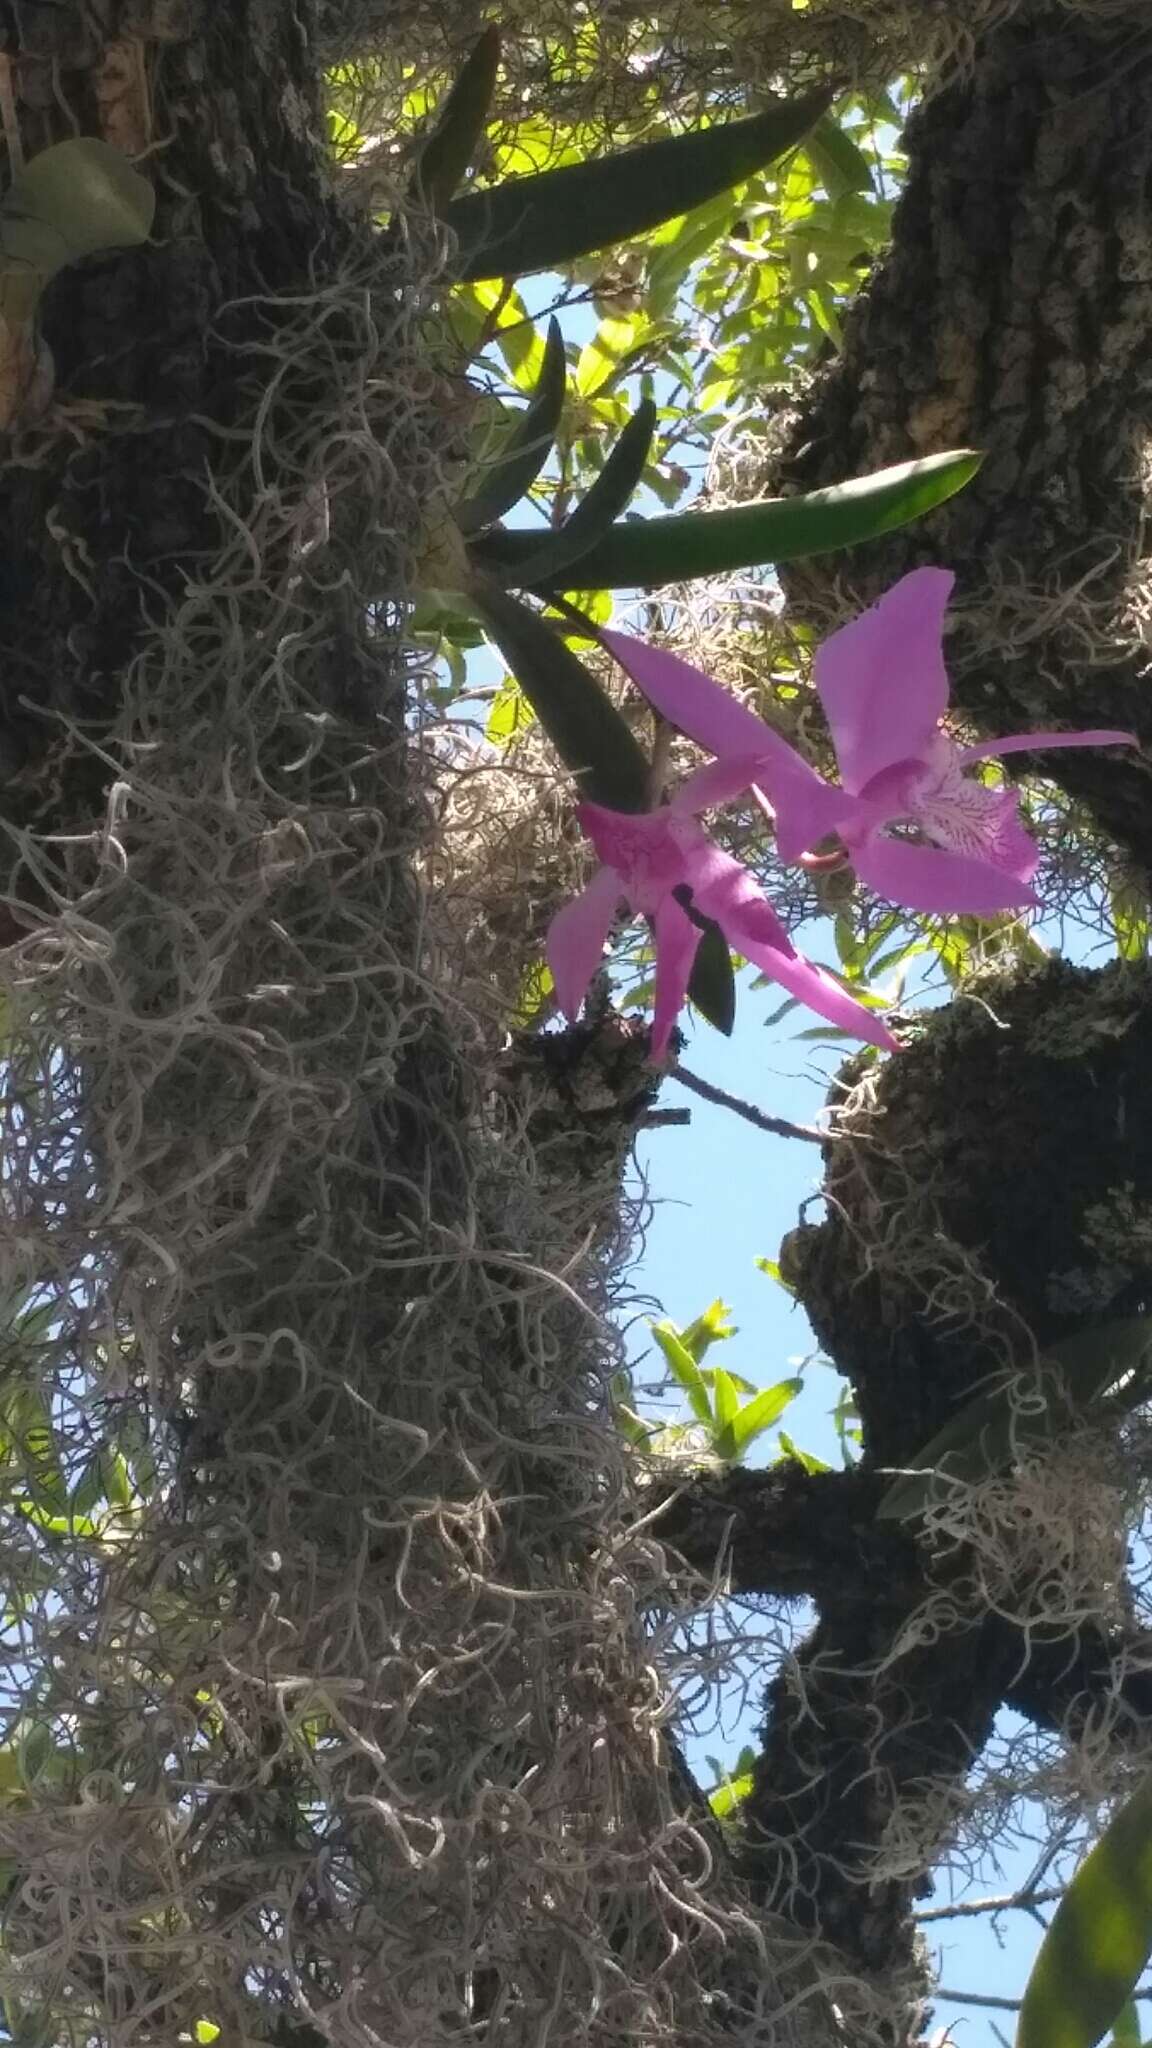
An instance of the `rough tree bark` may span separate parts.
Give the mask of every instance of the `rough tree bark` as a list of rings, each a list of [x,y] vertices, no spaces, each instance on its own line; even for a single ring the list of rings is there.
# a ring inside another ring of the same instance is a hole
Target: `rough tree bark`
[[[726,1526],[737,1588],[817,1600],[818,1628],[771,1690],[748,1822],[747,1866],[757,1884],[835,1939],[866,1975],[916,1990],[911,1907],[1002,1702],[1048,1728],[1067,1726],[1113,1697],[1115,1741],[1136,1730],[1149,1705],[1148,1644],[1119,1608],[1057,1642],[989,1617],[920,1645],[905,1635],[913,1611],[971,1563],[875,1525],[876,1469],[911,1459],[999,1359],[1147,1305],[1152,1276],[1145,1250],[1152,1107],[1145,1088],[1152,999],[1142,968],[1091,975],[1058,965],[928,1021],[921,1040],[886,1071],[871,1118],[828,1149],[829,1220],[787,1239],[782,1260],[825,1348],[851,1381],[863,1425],[863,1470],[843,1477],[751,1476],[697,1487],[673,1506],[669,1528],[702,1561]],[[977,482],[926,522],[844,557],[793,564],[782,574],[794,614],[826,628],[923,560],[957,570],[959,619],[948,644],[956,707],[983,734],[1054,724],[1119,724],[1149,740],[1143,534],[1146,439],[1152,407],[1152,142],[1147,119],[1152,37],[1145,7],[1103,20],[1073,9],[1026,8],[978,46],[970,70],[927,100],[909,125],[910,177],[895,215],[892,248],[847,321],[845,348],[811,393],[780,475],[803,489],[951,445],[989,451]],[[1060,756],[1055,776],[1137,868],[1152,866],[1149,758],[1104,759],[1087,751]],[[949,1273],[900,1255],[900,1230],[914,1237],[916,1213],[933,1215],[987,1293],[987,1312],[973,1321],[955,1265]],[[900,1810],[933,1788],[940,1804],[922,1824],[920,1871],[874,1883],[875,1860]]]

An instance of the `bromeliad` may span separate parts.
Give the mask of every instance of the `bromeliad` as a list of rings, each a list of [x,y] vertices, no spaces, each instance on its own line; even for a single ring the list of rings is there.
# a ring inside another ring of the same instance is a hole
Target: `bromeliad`
[[[1032,905],[1039,851],[1018,817],[1019,792],[988,787],[964,772],[977,762],[1015,752],[1074,746],[1138,745],[1134,735],[1115,730],[1033,731],[973,746],[958,745],[941,727],[949,696],[942,648],[944,615],[954,580],[950,572],[925,567],[904,577],[871,608],[832,635],[816,653],[815,682],[836,751],[842,783],[828,784],[776,733],[714,681],[675,656],[615,631],[603,633],[604,643],[656,709],[744,780],[775,818],[778,849],[783,859],[808,861],[819,842],[835,835],[862,881],[886,899],[915,911],[983,916]]]
[[[716,762],[692,774],[668,804],[645,814],[623,814],[586,801],[576,807],[580,823],[603,863],[581,895],[556,915],[548,936],[548,960],[561,1009],[571,1018],[577,1016],[621,903],[650,921],[655,938],[656,978],[651,1054],[662,1056],[685,999],[704,920],[713,920],[731,947],[834,1025],[884,1048],[896,1050],[897,1042],[884,1024],[854,1000],[832,978],[797,952],[780,920],[749,873],[711,840],[696,814],[748,787],[745,766]]]

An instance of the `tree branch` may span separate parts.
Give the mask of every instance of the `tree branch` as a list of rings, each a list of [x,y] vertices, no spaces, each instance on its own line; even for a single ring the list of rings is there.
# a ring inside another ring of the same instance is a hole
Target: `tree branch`
[[[828,1142],[828,1133],[813,1126],[799,1124],[770,1115],[748,1102],[706,1081],[679,1063],[669,1071],[667,1078],[678,1082],[711,1104],[730,1110],[765,1133],[823,1145]]]
[[[988,1897],[977,1900],[916,1909],[914,1917],[919,1924],[957,1918],[969,1918],[1015,1910],[1029,1911],[1038,1906],[1054,1903],[1062,1898],[1065,1888],[1061,1885],[1031,1891],[1023,1890],[1015,1893]]]
[[[660,1537],[702,1574],[710,1576],[723,1559],[733,1594],[820,1600],[831,1591],[842,1595],[846,1582],[860,1586],[861,1599],[877,1577],[891,1588],[920,1583],[915,1543],[901,1527],[875,1521],[875,1510],[888,1482],[884,1476],[852,1470],[809,1473],[796,1459],[787,1459],[764,1470],[702,1471],[670,1490],[659,1524]]]

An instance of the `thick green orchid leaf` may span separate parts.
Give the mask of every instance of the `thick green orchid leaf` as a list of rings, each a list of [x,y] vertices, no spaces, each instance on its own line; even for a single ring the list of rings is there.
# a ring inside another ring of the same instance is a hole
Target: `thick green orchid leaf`
[[[495,88],[501,52],[499,29],[491,23],[478,40],[438,113],[434,127],[422,149],[413,176],[409,197],[422,199],[436,214],[444,214],[474,158],[480,141],[483,136]]]
[[[652,1324],[652,1333],[674,1378],[686,1396],[689,1406],[697,1420],[710,1427],[713,1422],[713,1408],[709,1390],[696,1361],[671,1322],[664,1321]]]
[[[729,945],[715,922],[698,916],[703,935],[693,963],[688,986],[688,999],[709,1024],[727,1038],[731,1035],[734,1027],[736,1008],[736,986]]]
[[[473,494],[456,512],[457,523],[467,536],[497,520],[530,490],[552,449],[563,408],[566,388],[566,356],[558,320],[550,319],[541,372],[528,406],[521,412],[506,443]]]
[[[559,636],[535,612],[503,591],[477,584],[471,591],[473,602],[566,767],[572,772],[584,798],[623,812],[640,812],[649,808],[650,766],[627,724],[595,678]]]
[[[644,588],[736,571],[858,545],[918,519],[961,489],[973,477],[984,457],[978,451],[960,450],[923,458],[801,496],[766,500],[729,510],[693,512],[615,525],[580,561],[580,581],[584,588]],[[509,584],[526,587],[522,571],[538,545],[535,534],[514,529],[483,537],[483,565]]]
[[[561,527],[548,536],[523,570],[524,585],[556,587],[566,572],[576,566],[602,538],[632,498],[648,461],[657,419],[655,402],[643,399],[621,433],[593,484]]]
[[[1045,1935],[1027,1985],[1019,2017],[1015,2048],[1093,2048],[1118,2020],[1152,1953],[1152,1774],[1139,1785],[1077,1870]]]
[[[147,241],[154,219],[155,195],[150,184],[118,149],[96,137],[72,137],[37,154],[17,176],[0,204],[0,311],[8,320],[29,318],[48,281],[66,265],[105,250],[137,246]]]
[[[1143,2033],[1140,2023],[1139,2009],[1134,1999],[1128,1999],[1112,2024],[1111,2048],[1143,2048]]]
[[[1067,1431],[1077,1414],[1106,1398],[1119,1410],[1131,1409],[1152,1391],[1148,1360],[1152,1347],[1152,1317],[1119,1319],[1095,1330],[1083,1331],[1048,1348],[1044,1361],[1060,1375],[1040,1383],[1041,1399],[1030,1399],[1024,1406],[1013,1400],[1011,1382],[999,1381],[968,1401],[930,1441],[886,1493],[876,1513],[879,1520],[907,1520],[946,1498],[951,1484],[973,1484],[1010,1467],[1020,1457],[1038,1451]]]
[[[750,1401],[721,1415],[719,1399],[716,1408],[718,1426],[714,1438],[714,1447],[718,1455],[727,1462],[738,1462],[758,1436],[773,1425],[802,1390],[803,1382],[798,1378],[790,1378],[756,1394]]]
[[[799,144],[830,104],[831,94],[820,91],[774,105],[754,117],[663,139],[602,159],[569,165],[459,197],[444,214],[459,243],[457,274],[466,281],[501,276],[515,276],[557,268],[590,253],[640,236],[749,178]]]
[[[736,1333],[736,1326],[730,1322],[731,1309],[719,1298],[714,1301],[680,1333],[680,1340],[699,1365],[713,1344],[731,1339]]]

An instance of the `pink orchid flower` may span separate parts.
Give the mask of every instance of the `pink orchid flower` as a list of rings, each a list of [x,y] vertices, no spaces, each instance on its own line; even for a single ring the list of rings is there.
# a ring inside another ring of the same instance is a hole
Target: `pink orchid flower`
[[[740,863],[717,847],[699,823],[696,813],[748,786],[745,771],[717,761],[691,775],[669,804],[646,814],[622,814],[585,801],[576,807],[580,823],[604,863],[581,894],[554,917],[548,936],[548,959],[560,1007],[572,1019],[578,1014],[621,902],[650,920],[655,935],[656,979],[652,1056],[662,1056],[684,1001],[702,932],[688,908],[715,921],[731,947],[836,1026],[888,1050],[899,1049],[891,1032],[826,974],[799,954],[761,890]]]
[[[915,911],[983,916],[1036,903],[1031,883],[1039,862],[1039,849],[1018,818],[1019,791],[989,788],[963,772],[975,762],[1015,752],[1074,746],[1139,745],[1134,735],[1114,730],[1033,731],[974,746],[960,746],[940,727],[949,699],[943,652],[944,615],[955,578],[947,571],[924,567],[901,578],[875,605],[832,635],[816,653],[815,680],[834,743],[842,780],[839,786],[827,783],[779,736],[715,682],[677,657],[615,632],[604,632],[603,641],[658,711],[722,761],[745,764],[746,782],[775,817],[779,853],[786,859],[803,859],[821,839],[837,834],[861,879],[879,895]],[[891,832],[893,827],[914,827],[917,838]]]

